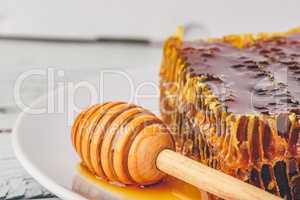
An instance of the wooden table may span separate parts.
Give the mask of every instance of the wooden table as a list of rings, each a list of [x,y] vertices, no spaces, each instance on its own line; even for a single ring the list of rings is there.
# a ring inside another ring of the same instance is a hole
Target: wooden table
[[[88,80],[93,77],[94,72],[102,68],[117,68],[128,67],[132,68],[143,67],[158,67],[160,63],[161,52],[161,48],[139,45],[121,44],[65,44],[29,42],[19,42],[0,40],[0,89],[2,96],[0,99],[0,199],[59,199],[38,184],[22,167],[20,163],[16,160],[11,144],[11,134],[16,118],[21,111],[15,103],[14,99],[13,90],[15,81],[20,74],[31,69],[38,69],[45,70],[50,67],[65,71],[65,79],[80,80]],[[26,103],[30,103],[35,99],[47,91],[45,79],[43,78],[35,78],[24,82],[24,87],[22,90],[22,97]]]
[[[10,144],[10,137],[9,133],[1,133],[0,140],[0,199],[33,199],[31,198],[38,199],[57,199],[56,197],[45,189],[40,186],[34,179],[27,174],[20,164],[16,159]]]

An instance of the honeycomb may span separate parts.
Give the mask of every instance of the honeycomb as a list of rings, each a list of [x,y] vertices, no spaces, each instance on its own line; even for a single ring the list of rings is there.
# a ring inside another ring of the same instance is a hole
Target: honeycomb
[[[300,150],[299,146],[300,120],[300,29],[294,29],[285,33],[232,35],[205,40],[189,41],[184,41],[182,31],[166,40],[164,47],[160,75],[160,107],[163,120],[168,124],[174,135],[177,151],[203,163],[288,200],[295,200],[300,199]]]

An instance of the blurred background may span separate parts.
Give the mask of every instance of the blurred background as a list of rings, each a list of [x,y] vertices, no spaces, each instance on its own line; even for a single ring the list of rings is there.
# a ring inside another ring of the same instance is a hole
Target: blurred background
[[[75,72],[75,74],[66,73],[73,78],[79,70],[78,75],[82,75],[82,70],[86,72],[86,76],[94,70],[100,68],[123,67],[132,68],[136,67],[159,66],[161,57],[161,45],[163,40],[174,32],[177,26],[185,26],[188,38],[202,38],[218,36],[231,33],[271,31],[284,31],[299,25],[300,15],[299,10],[300,2],[295,0],[267,0],[263,1],[255,0],[250,1],[232,0],[228,1],[220,0],[201,1],[197,0],[184,1],[176,0],[129,1],[115,0],[106,1],[100,0],[81,1],[67,0],[28,0],[24,1],[10,0],[0,0],[0,89],[3,95],[0,101],[0,106],[13,107],[12,87],[17,75],[29,69],[52,67]],[[24,85],[22,97],[25,101],[30,102],[42,93],[44,89],[41,80],[28,81],[28,86]]]
[[[294,0],[194,0],[187,1],[177,0],[153,0],[149,1],[133,0],[105,0],[28,0],[24,1],[10,0],[0,0],[0,89],[1,93],[0,104],[0,199],[6,197],[7,199],[24,198],[25,193],[23,180],[29,180],[27,186],[39,188],[23,170],[15,159],[9,144],[10,139],[9,135],[20,110],[15,104],[13,92],[15,80],[23,73],[32,69],[46,69],[50,67],[55,69],[64,70],[66,79],[75,81],[93,79],[98,69],[105,68],[131,69],[140,68],[152,68],[157,71],[161,60],[161,47],[163,40],[174,32],[177,26],[181,25],[185,27],[188,39],[213,37],[232,33],[285,31],[291,28],[300,26],[300,1]],[[21,92],[21,98],[28,104],[47,91],[46,77],[32,77],[24,82]],[[36,189],[42,197],[50,194],[42,195],[45,191],[41,189]],[[17,181],[11,181],[17,177]],[[3,185],[8,186],[3,189]]]

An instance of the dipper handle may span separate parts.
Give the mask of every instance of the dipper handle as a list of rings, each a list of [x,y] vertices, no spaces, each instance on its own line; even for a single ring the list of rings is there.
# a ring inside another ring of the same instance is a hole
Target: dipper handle
[[[195,161],[184,156],[180,154],[170,150],[164,150],[158,154],[156,164],[158,169],[165,173],[184,181],[201,189],[224,199],[233,200],[282,200],[282,199],[263,190],[242,181],[226,174]]]

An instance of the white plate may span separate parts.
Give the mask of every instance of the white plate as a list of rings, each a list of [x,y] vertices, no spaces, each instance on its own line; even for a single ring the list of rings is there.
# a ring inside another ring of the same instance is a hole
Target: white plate
[[[74,190],[79,183],[83,189],[90,191],[94,188],[93,194],[97,193],[105,199],[114,199],[118,197],[84,180],[79,174],[76,168],[79,162],[79,158],[75,153],[71,145],[70,138],[70,123],[75,118],[67,111],[74,109],[71,99],[74,99],[75,104],[84,107],[90,104],[87,92],[83,89],[79,90],[74,94],[70,93],[71,89],[69,85],[69,87],[64,88],[63,92],[57,91],[47,96],[41,98],[34,103],[31,109],[28,109],[20,115],[15,126],[13,137],[13,146],[17,157],[23,166],[28,172],[31,175],[46,188],[61,198],[66,199],[87,199],[87,196],[83,196]],[[136,97],[133,101],[156,112],[158,111],[158,92],[157,87],[158,73],[158,69],[138,69],[125,72],[127,77],[124,76],[124,70],[121,74],[113,71],[107,73],[105,83],[101,90],[104,96],[103,100],[127,100],[132,95]],[[51,102],[51,97],[54,97],[54,112],[44,112],[40,114],[33,114],[27,113],[39,108],[47,108],[47,102]],[[131,87],[127,78],[132,79],[133,92],[130,93]],[[60,105],[56,102],[64,96],[64,103]],[[98,77],[93,80],[88,81],[94,84],[98,82]],[[61,109],[64,105],[63,113],[56,110]],[[140,96],[133,94],[138,92]],[[140,97],[142,93],[145,97]]]

